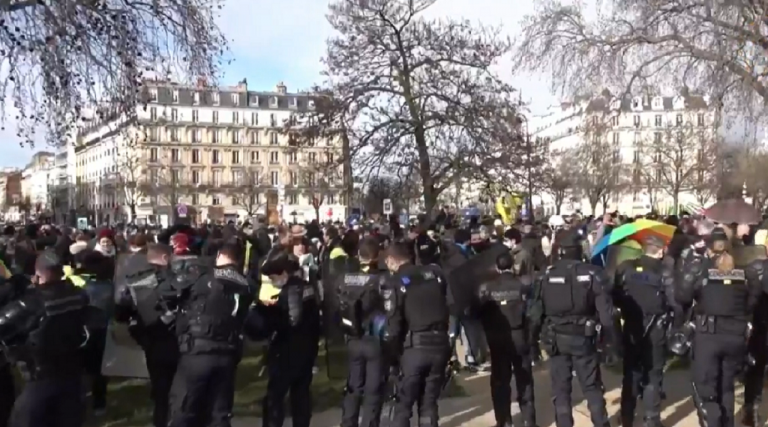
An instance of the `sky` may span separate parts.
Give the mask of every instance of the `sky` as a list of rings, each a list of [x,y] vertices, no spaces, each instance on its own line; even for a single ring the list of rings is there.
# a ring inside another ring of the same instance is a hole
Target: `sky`
[[[225,73],[219,84],[232,85],[246,77],[250,90],[272,90],[279,81],[284,82],[290,91],[300,91],[320,82],[321,60],[325,51],[325,41],[334,33],[326,19],[328,0],[227,0],[218,24],[230,40],[230,54],[235,61],[224,69]],[[525,15],[534,11],[534,0],[521,0],[510,2],[495,0],[439,0],[427,12],[428,17],[464,19],[480,24],[503,27],[504,32],[513,37],[517,34],[519,21]],[[542,111],[557,100],[550,94],[549,83],[536,77],[526,76],[513,76],[511,72],[511,58],[505,58],[495,70],[498,74],[521,91],[523,100],[531,103],[532,112]],[[0,130],[0,140],[4,145],[0,154],[0,167],[23,167],[34,152],[47,149],[44,144],[37,144],[34,149],[19,146],[11,118],[6,117],[5,130]]]

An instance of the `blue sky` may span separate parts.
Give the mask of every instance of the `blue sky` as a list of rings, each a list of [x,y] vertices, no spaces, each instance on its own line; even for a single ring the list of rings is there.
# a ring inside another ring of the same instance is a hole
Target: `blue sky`
[[[221,84],[234,84],[247,77],[249,88],[267,90],[272,88],[281,80],[287,85],[289,90],[307,89],[320,80],[321,60],[325,50],[325,40],[333,34],[325,18],[328,0],[227,0],[226,5],[219,20],[221,27],[231,41],[230,48],[235,61],[226,69]],[[519,20],[526,14],[533,12],[534,0],[522,0],[510,2],[495,0],[439,0],[427,13],[434,18],[464,18],[487,25],[502,25],[511,38],[517,34]],[[511,76],[511,59],[507,58],[496,70],[499,74],[522,91],[524,101],[532,101],[532,111],[540,111],[557,100],[550,94],[548,82],[528,76]],[[0,166],[24,167],[33,152],[46,149],[43,144],[39,144],[33,149],[19,146],[12,121],[6,119],[6,130],[0,132],[0,140],[5,145],[0,156]]]

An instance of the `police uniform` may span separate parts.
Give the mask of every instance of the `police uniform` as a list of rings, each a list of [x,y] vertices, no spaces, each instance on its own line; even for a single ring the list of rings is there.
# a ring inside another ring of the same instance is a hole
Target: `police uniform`
[[[348,364],[348,377],[345,396],[342,405],[342,427],[357,427],[362,408],[362,420],[359,424],[365,427],[379,425],[384,398],[383,391],[388,366],[383,357],[380,341],[380,333],[384,318],[384,304],[379,290],[386,280],[385,271],[378,270],[378,261],[373,266],[363,265],[359,273],[347,273],[343,275],[339,288],[340,314],[341,329],[347,334]]]
[[[686,267],[682,281],[676,290],[676,301],[685,308],[690,307],[694,300],[693,317],[695,328],[692,347],[693,353],[691,370],[693,383],[693,399],[701,426],[734,425],[734,400],[735,378],[742,368],[746,355],[746,344],[751,326],[749,322],[751,314],[760,296],[760,283],[755,280],[747,280],[747,273],[742,269],[723,271],[718,270],[712,258],[693,259]]]
[[[531,354],[531,347],[529,341],[528,323],[526,319],[526,300],[532,284],[527,276],[516,278],[512,272],[504,272],[495,281],[479,286],[478,295],[480,303],[479,316],[484,329],[493,359],[491,366],[491,394],[497,426],[513,426],[510,406],[512,397],[511,380],[514,371],[517,392],[517,398],[525,427],[534,427],[536,423]]]
[[[759,408],[762,398],[766,366],[768,362],[768,295],[762,294],[754,311],[752,321],[753,329],[748,342],[748,349],[751,360],[746,369],[744,377],[744,399],[742,424],[749,427],[755,427],[761,424],[759,413]],[[768,260],[756,260],[746,271],[748,279],[754,280],[763,283],[768,279],[765,275]]]
[[[570,229],[567,236],[560,239],[558,245],[561,259],[553,264],[535,284],[530,311],[535,333],[538,325],[542,325],[541,338],[542,348],[549,354],[550,370],[556,427],[573,427],[571,394],[572,390],[572,372],[575,371],[587,402],[593,424],[601,427],[609,425],[603,393],[604,389],[600,373],[599,356],[596,346],[598,323],[606,335],[606,341],[613,345],[608,349],[616,353],[620,344],[613,322],[613,304],[611,298],[611,283],[599,268],[580,262],[582,252],[580,238]]]
[[[168,301],[161,296],[160,289],[165,287],[170,288],[170,282],[176,282],[176,276],[167,267],[149,264],[145,254],[132,254],[125,266],[128,273],[116,283],[116,296],[115,317],[118,322],[128,323],[131,336],[142,347],[150,380],[150,393],[154,404],[153,413],[153,426],[158,427],[166,427],[168,423],[170,393],[179,358],[179,352],[174,327],[175,316],[173,312],[175,301]]]
[[[320,307],[314,288],[299,277],[290,276],[287,282],[282,286],[276,306],[286,314],[287,323],[278,326],[271,340],[267,355],[268,380],[267,391],[263,401],[263,427],[278,427],[283,425],[285,414],[285,396],[290,393],[290,401],[292,413],[292,425],[298,427],[309,427],[312,413],[310,388],[313,376],[313,370],[317,356],[320,336]]]
[[[67,280],[32,288],[19,299],[3,307],[0,311],[0,339],[5,345],[7,358],[15,364],[27,382],[22,392],[16,400],[9,425],[21,427],[55,426],[60,427],[82,427],[85,408],[81,386],[81,377],[84,373],[81,352],[89,336],[85,325],[87,314],[87,296]]]
[[[621,421],[623,426],[633,426],[637,397],[642,397],[644,408],[644,422],[647,427],[660,427],[661,393],[666,355],[666,331],[674,306],[674,276],[673,265],[650,257],[644,256],[638,259],[625,261],[617,269],[614,285],[614,302],[621,311],[623,319],[623,344],[625,355],[623,362],[623,377],[621,399]]]
[[[208,420],[211,425],[229,426],[234,402],[234,384],[237,365],[242,357],[243,326],[250,306],[255,298],[256,285],[241,274],[239,266],[233,264],[212,269],[188,270],[187,276],[177,278],[177,289],[183,292],[187,286],[188,296],[181,301],[175,327],[179,343],[180,358],[171,393],[171,427],[196,427]]]
[[[449,311],[448,306],[454,304],[449,299],[450,294],[440,271],[435,267],[421,267],[405,264],[388,280],[383,290],[387,320],[383,336],[385,347],[390,349],[402,346],[402,354],[400,358],[401,377],[397,389],[397,401],[394,414],[394,425],[400,427],[410,426],[413,405],[419,401],[419,425],[436,427],[438,423],[438,407],[437,403],[446,375],[446,370],[450,357],[451,347],[449,337]]]

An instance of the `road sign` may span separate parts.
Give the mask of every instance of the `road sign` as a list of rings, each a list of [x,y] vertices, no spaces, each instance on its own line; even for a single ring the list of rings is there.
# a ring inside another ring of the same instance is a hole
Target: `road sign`
[[[77,228],[80,230],[84,230],[88,228],[88,219],[85,217],[78,217],[77,220]]]
[[[391,199],[384,199],[383,202],[383,212],[385,215],[389,215],[393,213],[393,210],[392,203]]]
[[[186,217],[188,213],[188,209],[186,205],[184,204],[181,204],[177,205],[177,210],[178,216],[182,218]]]

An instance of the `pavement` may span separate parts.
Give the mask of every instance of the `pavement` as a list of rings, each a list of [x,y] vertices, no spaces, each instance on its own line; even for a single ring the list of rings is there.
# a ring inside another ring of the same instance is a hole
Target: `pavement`
[[[443,399],[440,403],[440,427],[493,427],[495,423],[490,397],[490,378],[488,373],[463,375],[459,381],[469,397]],[[681,369],[666,372],[664,385],[667,397],[663,404],[662,420],[666,427],[699,427],[691,399],[689,370]],[[537,417],[539,427],[552,427],[554,423],[549,374],[544,363],[535,373]],[[619,424],[618,418],[621,377],[615,373],[603,368],[603,377],[606,391],[605,396],[612,427]],[[592,427],[587,408],[576,379],[574,379],[573,394],[575,427]],[[312,427],[338,427],[340,419],[340,409],[313,415]],[[238,418],[231,423],[235,427],[251,427],[261,425],[261,420],[250,418]],[[740,409],[742,400],[742,389],[738,388],[736,398],[737,420],[741,420]],[[761,414],[765,417],[768,411],[764,404]],[[513,414],[518,412],[516,402],[513,406]],[[292,426],[291,422],[287,419],[286,426]],[[635,425],[641,426],[640,418]],[[381,423],[386,426],[386,422]]]

